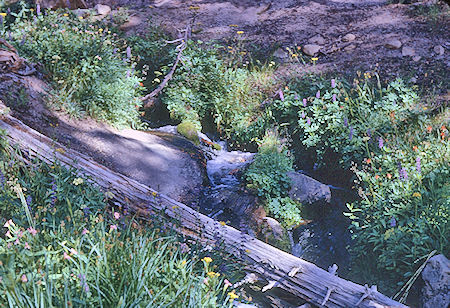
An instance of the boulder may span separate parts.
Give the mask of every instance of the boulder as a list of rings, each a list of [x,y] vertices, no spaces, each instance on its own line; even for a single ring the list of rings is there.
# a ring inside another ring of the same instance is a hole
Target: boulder
[[[303,203],[309,203],[324,202],[329,203],[331,199],[331,192],[330,187],[310,177],[300,173],[296,172],[289,172],[288,175],[291,180],[291,189],[289,192],[289,197],[298,202]]]
[[[314,56],[319,53],[319,52],[322,47],[318,45],[314,44],[308,44],[303,46],[303,51],[306,55],[310,56]]]
[[[400,40],[393,38],[395,39],[387,39],[389,40],[385,43],[385,47],[389,48],[390,49],[397,49],[401,48],[402,44]]]
[[[449,307],[450,303],[450,262],[444,255],[440,254],[432,257],[430,259],[422,272],[422,276],[424,283],[422,290],[421,303],[423,308]]]
[[[282,226],[276,219],[269,217],[264,217],[263,220],[263,227],[267,229],[276,239],[282,239],[284,234],[284,230]]]
[[[445,51],[443,47],[440,45],[438,45],[434,47],[433,50],[437,55],[443,55]]]
[[[94,7],[98,15],[106,15],[110,13],[112,8],[107,5],[102,4],[98,4]]]

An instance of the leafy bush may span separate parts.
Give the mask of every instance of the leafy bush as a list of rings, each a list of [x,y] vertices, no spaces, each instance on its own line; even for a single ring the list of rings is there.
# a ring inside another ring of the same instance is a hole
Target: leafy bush
[[[10,25],[11,39],[22,55],[29,58],[33,61],[40,62],[58,90],[52,102],[57,106],[63,108],[76,116],[86,112],[91,116],[118,126],[135,126],[139,123],[138,118],[138,110],[140,103],[137,97],[141,91],[141,81],[135,74],[130,52],[117,37],[117,35],[101,24],[93,26],[90,22],[63,11],[50,11],[45,15],[31,16],[27,19],[21,19]]]
[[[2,229],[0,239],[0,301],[12,307],[56,306],[61,307],[75,306],[80,307],[114,306],[121,307],[144,306],[197,307],[229,307],[237,296],[234,290],[227,290],[231,284],[224,279],[226,270],[218,270],[218,262],[209,257],[218,254],[213,251],[201,259],[205,253],[196,249],[195,244],[183,242],[171,232],[173,226],[152,216],[146,230],[127,215],[126,210],[113,210],[111,214],[104,212],[105,196],[86,179],[79,176],[75,170],[67,170],[58,165],[48,165],[37,160],[30,166],[24,165],[15,152],[10,150],[2,137],[0,146],[8,152],[0,152],[0,205]],[[222,263],[221,268],[227,267]]]
[[[288,197],[281,198],[277,197],[278,198],[273,198],[268,201],[267,207],[270,213],[272,213],[275,217],[281,221],[284,226],[288,228],[299,224],[302,220],[300,208],[301,204],[299,204],[290,198]]]

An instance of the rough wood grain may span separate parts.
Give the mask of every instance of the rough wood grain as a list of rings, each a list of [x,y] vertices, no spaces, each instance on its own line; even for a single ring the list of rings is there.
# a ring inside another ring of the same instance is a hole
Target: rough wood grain
[[[0,103],[0,128],[6,130],[8,139],[11,144],[17,144],[21,150],[32,156],[37,156],[46,161],[50,162],[58,160],[64,164],[75,167],[88,176],[104,189],[113,192],[115,201],[127,205],[140,215],[144,216],[151,210],[156,212],[160,211],[170,218],[178,221],[181,227],[178,231],[212,246],[220,242],[237,257],[248,264],[251,271],[268,282],[266,289],[279,288],[314,305],[326,307],[407,307],[377,292],[374,288],[368,288],[343,279],[324,270],[311,263],[275,248],[250,236],[199,213],[187,206],[158,193],[150,188],[127,177],[112,171],[93,161],[89,157],[54,142],[50,139],[27,126],[18,120],[8,115],[2,117]]]

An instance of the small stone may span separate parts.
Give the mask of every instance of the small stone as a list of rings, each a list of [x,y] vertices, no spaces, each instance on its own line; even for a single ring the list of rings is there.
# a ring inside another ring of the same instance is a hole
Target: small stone
[[[411,83],[415,84],[417,82],[417,78],[416,77],[412,77],[410,80],[410,84]]]
[[[322,47],[318,45],[314,44],[308,44],[304,46],[303,47],[303,51],[306,55],[310,56],[314,56],[319,52]]]
[[[414,62],[416,62],[420,61],[421,57],[422,56],[413,56],[413,58],[412,58]]]
[[[269,217],[264,217],[263,220],[264,223],[268,228],[274,237],[278,239],[281,239],[284,233],[283,227],[281,225],[278,221],[273,218]]]
[[[353,44],[351,44],[347,46],[344,48],[344,51],[350,51],[355,49],[357,47]]]
[[[405,46],[403,46],[402,51],[402,56],[404,57],[411,56],[411,57],[415,56],[415,50],[413,48]]]
[[[385,47],[392,49],[399,49],[402,45],[401,41],[397,39],[390,39],[386,42]]]
[[[273,56],[276,58],[280,59],[284,59],[288,57],[288,55],[286,51],[282,48],[281,47],[279,48],[274,52]]]
[[[110,13],[111,11],[111,7],[107,5],[99,4],[98,3],[95,7],[96,11],[97,11],[98,15],[106,15]]]
[[[318,34],[314,36],[309,39],[308,42],[312,44],[323,45],[326,43],[325,39],[319,34]]]
[[[438,45],[433,48],[434,52],[438,55],[443,55],[445,51],[443,47],[440,45]]]
[[[345,42],[350,42],[355,40],[356,38],[357,37],[353,34],[350,33],[346,35],[341,39]]]

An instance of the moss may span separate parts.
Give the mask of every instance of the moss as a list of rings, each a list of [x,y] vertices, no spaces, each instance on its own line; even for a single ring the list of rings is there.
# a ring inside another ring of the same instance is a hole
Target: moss
[[[186,138],[194,143],[194,144],[199,145],[199,140],[196,125],[192,122],[188,121],[184,121],[178,125],[177,128],[178,133],[179,133]]]
[[[214,147],[212,148],[219,151],[223,149],[222,148],[219,144],[215,143],[213,143],[212,147]]]

